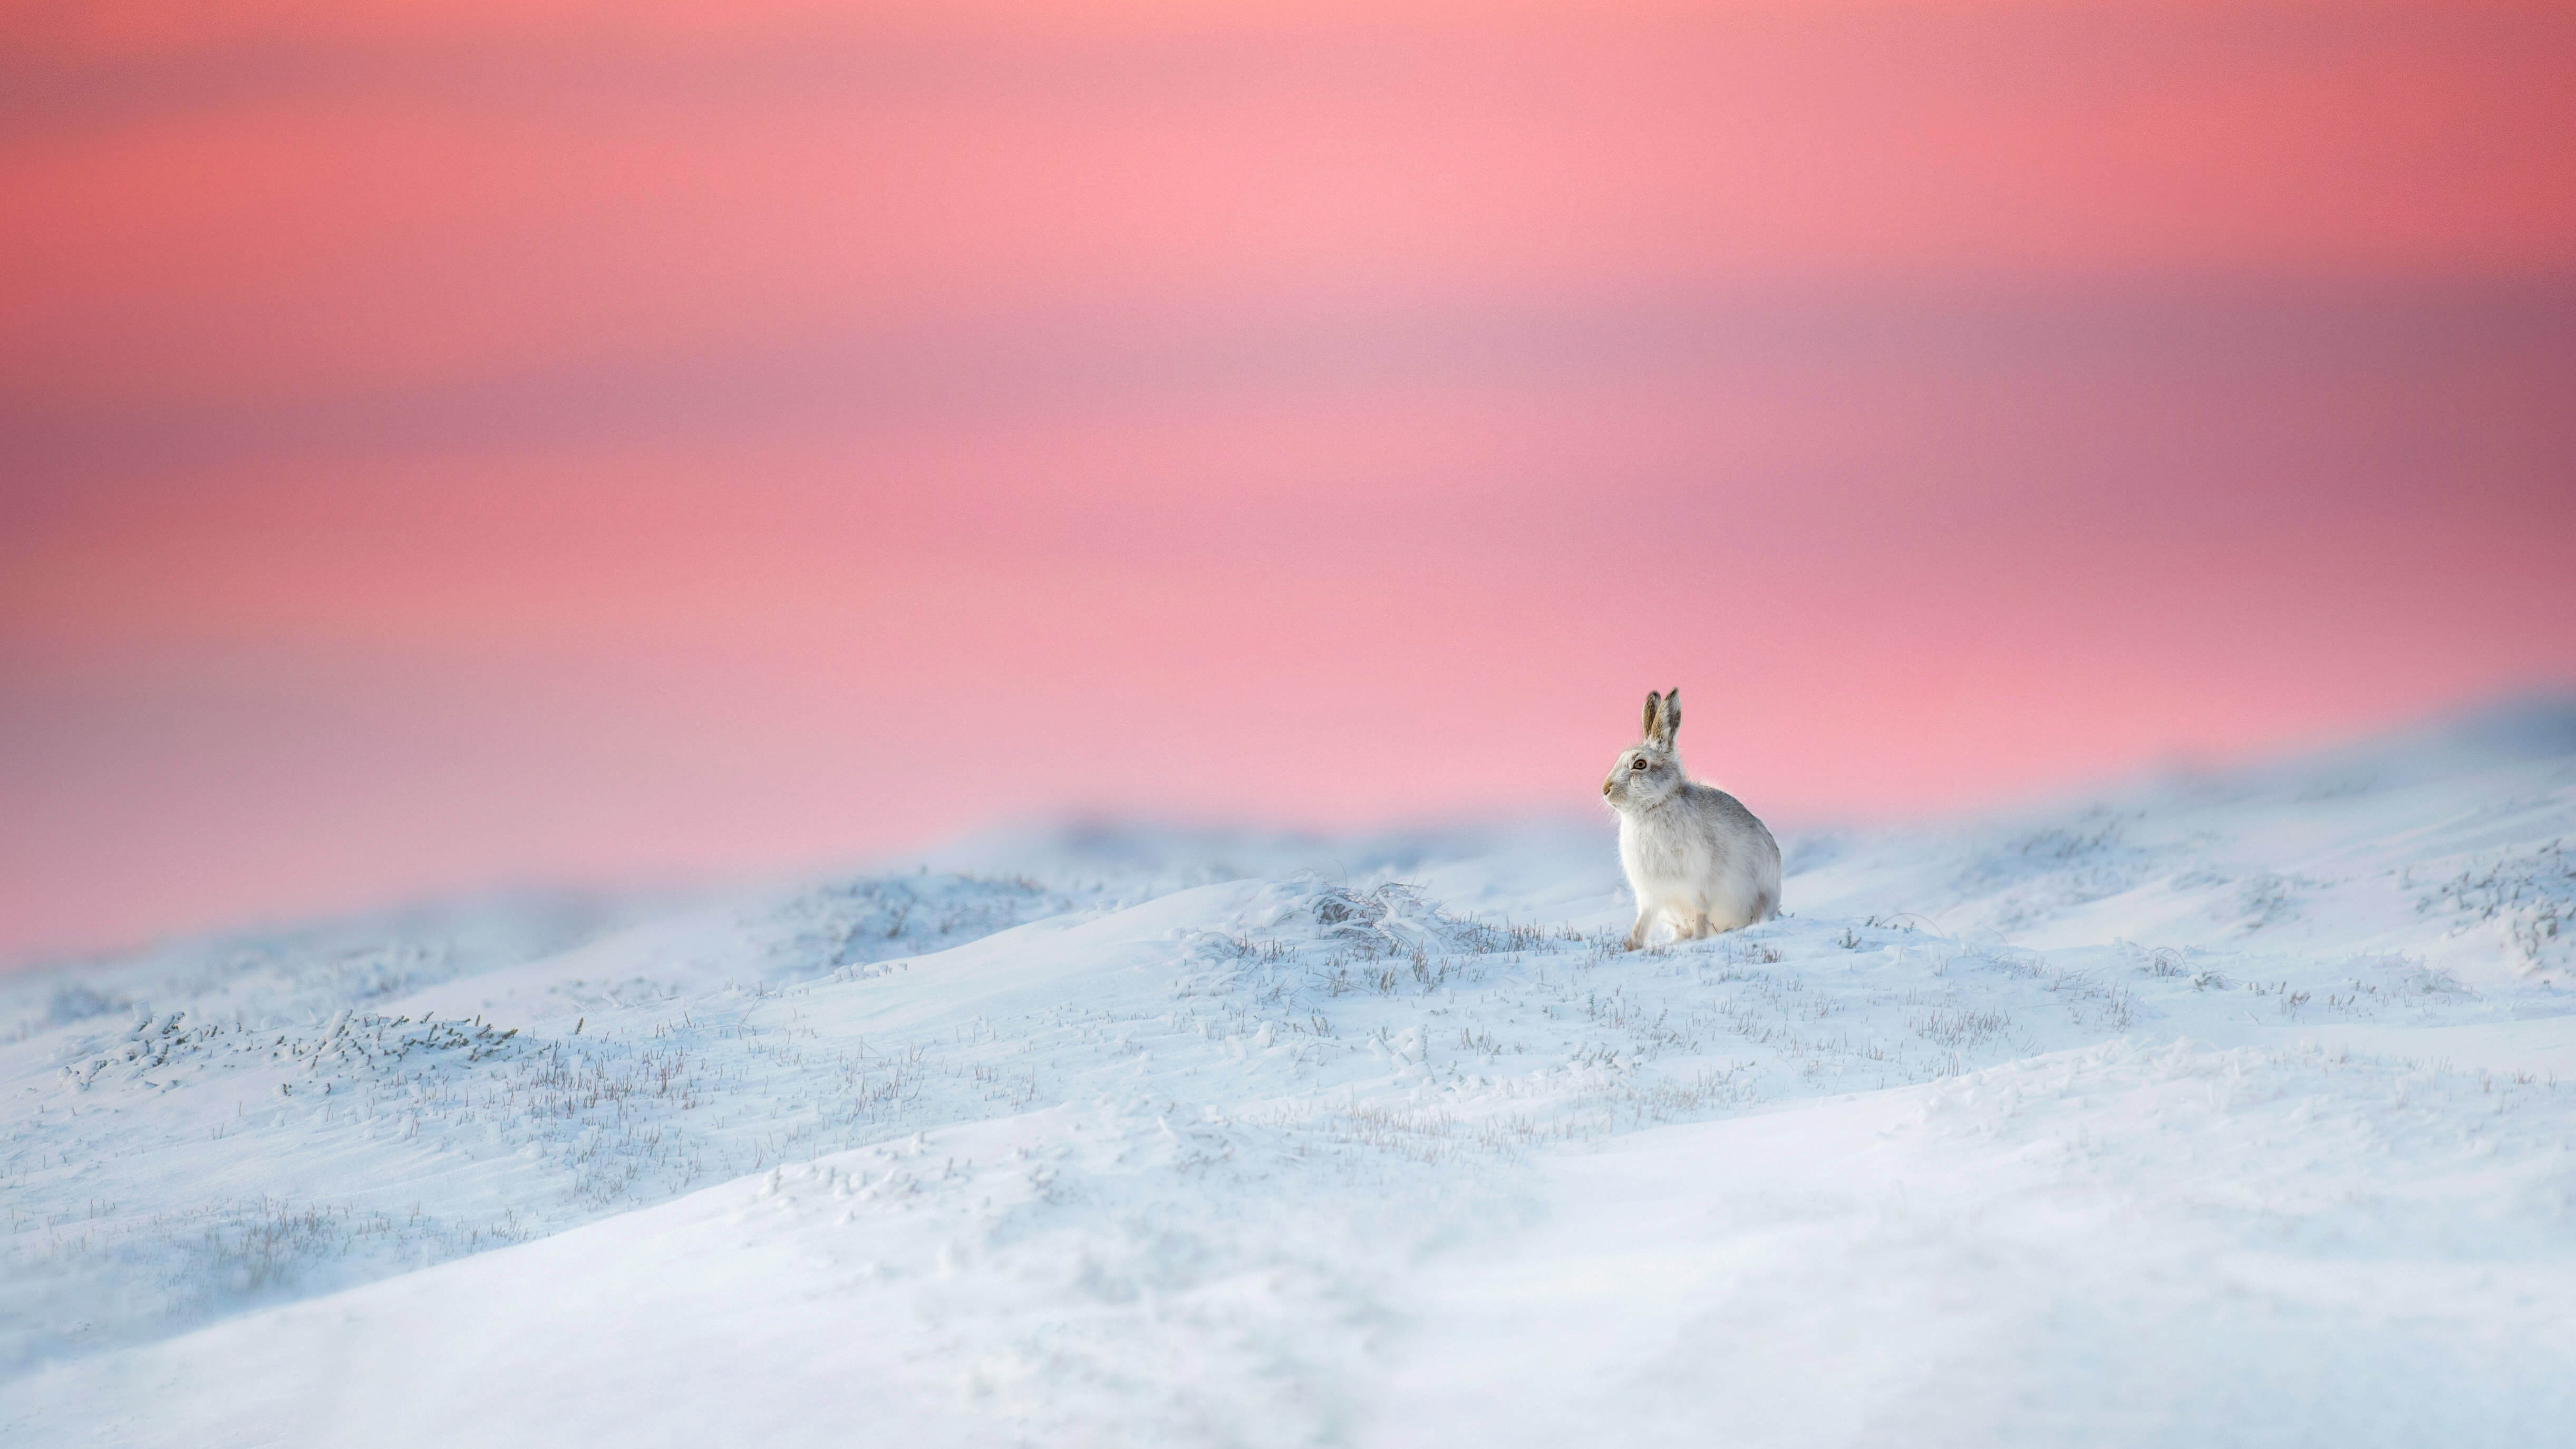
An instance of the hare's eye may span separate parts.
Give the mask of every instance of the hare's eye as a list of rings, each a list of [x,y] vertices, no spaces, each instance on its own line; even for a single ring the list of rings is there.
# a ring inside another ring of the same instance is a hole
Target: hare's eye
[[[1641,771],[1647,769],[1647,761],[1642,758],[1633,761],[1631,766],[1632,770]]]

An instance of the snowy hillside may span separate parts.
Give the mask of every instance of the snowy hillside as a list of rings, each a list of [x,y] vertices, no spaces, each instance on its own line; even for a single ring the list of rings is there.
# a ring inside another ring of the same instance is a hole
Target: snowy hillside
[[[2576,1423],[2576,711],[2534,705],[2290,766],[2182,779],[1957,827],[1786,835],[1788,918],[1712,941],[1620,954],[1628,913],[1605,823],[1322,842],[1108,830],[986,839],[891,870],[738,900],[615,913],[542,902],[167,947],[123,962],[0,978],[0,1190],[11,1228],[0,1286],[0,1439],[11,1444],[1481,1445],[2543,1444]]]

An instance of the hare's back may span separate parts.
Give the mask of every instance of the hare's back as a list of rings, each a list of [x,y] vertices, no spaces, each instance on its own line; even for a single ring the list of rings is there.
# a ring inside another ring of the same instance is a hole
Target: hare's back
[[[1769,886],[1769,893],[1775,901],[1781,865],[1778,845],[1766,826],[1733,796],[1714,787],[1693,783],[1687,787],[1687,803],[1709,850],[1723,871],[1736,873],[1756,887]]]
[[[1685,795],[1693,814],[1718,842],[1730,847],[1757,842],[1776,853],[1776,847],[1768,830],[1756,816],[1731,794],[1711,786],[1694,782],[1685,786]]]

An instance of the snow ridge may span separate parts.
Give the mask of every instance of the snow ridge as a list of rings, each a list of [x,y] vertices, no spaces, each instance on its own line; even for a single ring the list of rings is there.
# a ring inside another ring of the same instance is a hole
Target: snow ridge
[[[0,1050],[0,1179],[12,1225],[0,1295],[0,1424],[12,1443],[400,1443],[451,1440],[976,1444],[2058,1443],[2544,1443],[2576,1410],[2576,1004],[2566,996],[2576,732],[2540,711],[2297,765],[2171,780],[1978,824],[1786,837],[1790,917],[1711,941],[1619,951],[1628,915],[1605,825],[1322,842],[1106,829],[986,839],[905,868],[533,933],[441,916],[426,933],[339,927],[191,946],[0,985],[19,1023]]]

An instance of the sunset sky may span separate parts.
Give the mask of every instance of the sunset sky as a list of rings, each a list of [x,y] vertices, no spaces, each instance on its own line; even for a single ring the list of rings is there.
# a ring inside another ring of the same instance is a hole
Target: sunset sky
[[[680,881],[788,869],[1069,812],[1322,826],[1587,808],[1648,687],[1683,687],[1685,760],[1778,821],[1914,817],[2183,758],[2236,759],[2576,677],[2576,5],[1854,0],[1719,5],[238,3],[0,7],[0,959],[512,882]]]

